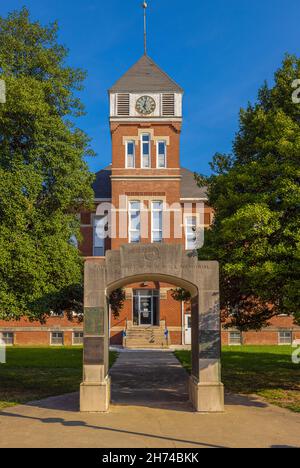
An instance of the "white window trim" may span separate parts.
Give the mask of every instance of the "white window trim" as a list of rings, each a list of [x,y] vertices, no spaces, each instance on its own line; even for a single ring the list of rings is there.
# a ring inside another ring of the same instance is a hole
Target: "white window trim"
[[[125,143],[125,165],[126,169],[135,169],[136,167],[136,142],[133,140],[128,139]],[[129,167],[128,164],[128,143],[132,143],[134,148],[133,161],[133,167]]]
[[[151,243],[158,244],[162,243],[163,241],[163,219],[162,222],[162,227],[161,232],[162,236],[161,238],[161,242],[154,241],[154,237],[153,235],[154,231],[153,227],[154,223],[153,216],[154,211],[159,212],[159,210],[154,210],[153,208],[153,204],[156,203],[161,203],[162,205],[162,214],[164,211],[164,201],[162,200],[152,200],[151,203]],[[160,230],[155,230],[155,232],[160,232]]]
[[[72,335],[72,346],[82,346],[82,342],[81,344],[77,343],[74,343],[74,337],[75,333],[83,333],[83,331],[81,330],[73,330]],[[84,334],[83,337],[84,339]]]
[[[243,342],[242,335],[242,333],[238,331],[232,331],[230,332],[229,330],[228,335],[229,333],[228,338],[228,345],[231,346],[241,346]],[[235,343],[231,342],[231,333],[235,333],[240,335],[240,343]]]
[[[163,139],[156,141],[156,168],[159,169],[167,169],[167,141]],[[160,143],[164,143],[165,147],[165,166],[163,167],[159,167],[159,145]]]
[[[12,331],[2,331],[1,334],[0,332],[1,338],[4,344],[4,334],[7,333],[12,334],[12,339],[13,337],[12,343],[6,344],[8,343],[5,343],[5,347],[13,347],[15,342],[15,333]]]
[[[290,330],[279,330],[278,333],[278,345],[281,346],[291,346],[293,342],[293,332]],[[281,343],[280,340],[280,333],[289,333],[291,337],[291,339],[289,343]]]
[[[142,169],[146,169],[148,170],[152,168],[151,165],[151,145],[152,137],[151,133],[146,132],[142,132],[140,138],[140,149],[141,167]],[[143,141],[143,136],[145,136],[145,135],[149,136],[149,167],[144,167],[143,162]]]
[[[64,332],[63,331],[55,330],[50,332],[50,345],[53,346],[64,346],[65,340]],[[61,344],[57,344],[52,342],[52,337],[53,333],[62,333],[63,337],[62,335],[63,343]]]
[[[184,216],[184,226],[185,244],[185,250],[189,251],[196,250],[188,248],[187,229],[188,225],[187,224],[187,219],[190,217],[192,217],[196,219],[196,232],[197,234],[197,230],[200,226],[199,219],[199,214],[197,213],[185,213]]]
[[[131,229],[131,204],[135,203],[139,203],[140,207],[140,232],[140,238],[139,243],[141,239],[141,217],[142,201],[137,199],[133,200],[134,199],[130,200],[129,199],[128,206],[128,242],[131,243],[136,244],[139,242],[133,242],[131,238],[131,231],[133,231],[133,229]]]

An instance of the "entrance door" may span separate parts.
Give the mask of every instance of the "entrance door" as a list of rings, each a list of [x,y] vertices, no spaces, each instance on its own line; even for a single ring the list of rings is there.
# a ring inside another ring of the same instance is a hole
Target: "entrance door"
[[[139,325],[152,325],[153,323],[153,297],[145,296],[139,296],[139,312],[138,310],[139,318]]]
[[[185,343],[186,345],[190,345],[191,343],[191,316],[190,314],[186,314],[185,317]]]
[[[133,289],[133,325],[137,326],[154,325],[159,325],[159,290],[155,289]]]

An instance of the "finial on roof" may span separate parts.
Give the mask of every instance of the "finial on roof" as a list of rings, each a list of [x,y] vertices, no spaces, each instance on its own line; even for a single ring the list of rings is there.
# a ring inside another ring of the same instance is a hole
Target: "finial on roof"
[[[147,55],[147,27],[146,16],[146,12],[148,5],[146,1],[144,1],[142,5],[142,6],[144,10],[144,54]]]

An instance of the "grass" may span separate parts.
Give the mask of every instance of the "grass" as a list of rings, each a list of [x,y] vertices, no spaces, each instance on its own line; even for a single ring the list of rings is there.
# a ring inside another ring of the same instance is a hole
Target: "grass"
[[[291,410],[295,412],[300,412],[300,364],[292,364],[291,355],[294,348],[287,346],[244,346],[242,347],[224,347],[222,350],[222,380],[227,391],[235,393],[248,394],[257,394],[268,402]],[[191,355],[190,351],[181,351],[175,351],[176,356],[189,373],[191,370]]]
[[[78,391],[80,383],[82,380],[82,347],[75,348],[71,347],[40,348],[15,347],[11,348],[7,348],[7,364],[0,364],[0,409],[18,404],[67,393]],[[111,367],[117,358],[118,353],[114,352],[110,352],[110,365]]]
[[[43,348],[28,348],[15,347],[7,349],[7,364],[0,364],[0,409],[5,407],[66,393],[77,391],[82,378],[82,348],[67,347]],[[256,394],[269,402],[296,412],[300,412],[300,365],[293,364],[291,360],[292,347],[287,346],[246,346],[242,347],[224,347],[222,354],[222,379],[227,391],[235,393],[248,394]],[[176,356],[190,373],[191,367],[191,355],[189,351],[175,351]],[[110,352],[110,367],[115,361],[118,354],[114,352]]]

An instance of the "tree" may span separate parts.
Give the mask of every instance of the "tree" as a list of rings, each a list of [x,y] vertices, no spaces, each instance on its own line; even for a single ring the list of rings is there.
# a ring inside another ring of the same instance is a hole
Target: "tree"
[[[266,84],[259,90],[257,102],[240,111],[239,129],[233,145],[233,155],[216,154],[211,165],[213,173],[210,177],[196,176],[199,186],[208,185],[208,196],[210,205],[215,209],[215,218],[212,228],[207,231],[204,248],[199,251],[199,258],[204,259],[219,259],[221,268],[221,293],[222,307],[229,326],[237,326],[240,330],[259,329],[266,325],[271,317],[281,314],[293,315],[296,321],[300,322],[300,129],[300,105],[292,102],[292,82],[300,76],[300,60],[294,56],[286,55],[281,68],[276,72],[274,86],[270,87]]]
[[[80,240],[78,215],[80,209],[92,207],[93,193],[91,187],[93,179],[84,158],[92,154],[87,136],[72,123],[73,118],[83,115],[83,106],[76,94],[81,90],[85,73],[66,65],[67,49],[57,43],[57,23],[44,27],[37,22],[31,22],[28,10],[24,8],[20,11],[9,14],[7,18],[0,18],[0,78],[6,82],[6,104],[0,104],[0,318],[9,320],[26,316],[31,320],[43,320],[53,309],[80,310],[82,299],[82,262],[74,239]]]
[[[190,292],[182,288],[176,288],[171,291],[171,295],[173,299],[179,302],[183,302],[187,303],[191,301],[191,296]]]
[[[120,314],[120,311],[123,309],[126,296],[124,289],[120,288],[115,290],[111,293],[111,294],[109,298],[109,302],[114,318],[118,318]]]

